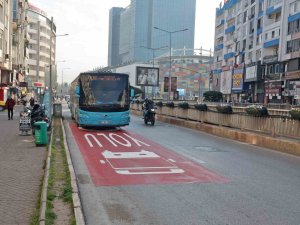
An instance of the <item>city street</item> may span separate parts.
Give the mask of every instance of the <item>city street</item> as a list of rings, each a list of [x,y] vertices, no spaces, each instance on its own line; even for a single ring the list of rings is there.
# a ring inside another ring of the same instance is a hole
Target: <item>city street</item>
[[[300,225],[300,197],[299,193],[300,179],[300,158],[266,149],[217,137],[196,131],[159,122],[153,126],[145,126],[141,117],[131,116],[131,125],[118,130],[87,130],[77,127],[70,118],[69,111],[64,104],[64,125],[66,129],[68,142],[79,185],[84,214],[88,225],[130,224],[143,225],[153,224],[174,225],[228,225]]]

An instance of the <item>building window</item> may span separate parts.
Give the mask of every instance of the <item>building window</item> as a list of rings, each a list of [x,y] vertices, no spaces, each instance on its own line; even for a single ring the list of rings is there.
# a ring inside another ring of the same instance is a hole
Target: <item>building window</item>
[[[275,73],[278,74],[279,72],[279,64],[275,64]]]
[[[296,40],[288,41],[287,44],[287,53],[295,52],[300,51],[300,39],[294,39]]]
[[[244,24],[247,20],[247,11],[245,11],[244,14],[243,22]]]
[[[277,13],[275,16],[275,22],[276,22],[280,21],[281,17],[281,13]]]
[[[247,39],[243,40],[243,46],[242,50],[243,52],[246,48],[246,40]]]
[[[257,29],[260,29],[261,27],[261,21],[263,20],[259,19],[257,21]]]
[[[269,65],[268,72],[268,74],[273,74],[274,72],[274,70],[273,65]]]

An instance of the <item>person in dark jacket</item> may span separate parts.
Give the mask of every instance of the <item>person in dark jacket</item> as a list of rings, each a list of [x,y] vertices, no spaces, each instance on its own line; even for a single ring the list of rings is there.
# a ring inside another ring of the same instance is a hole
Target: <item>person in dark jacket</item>
[[[13,120],[13,111],[15,104],[15,100],[11,98],[11,97],[10,95],[6,101],[5,106],[8,111],[8,120]]]
[[[35,101],[33,97],[31,97],[29,101],[30,101],[30,106],[33,107],[35,103]]]

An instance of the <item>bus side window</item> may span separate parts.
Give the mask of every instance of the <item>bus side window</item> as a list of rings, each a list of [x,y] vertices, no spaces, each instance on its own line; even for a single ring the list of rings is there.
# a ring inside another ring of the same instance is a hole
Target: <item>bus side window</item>
[[[75,87],[75,91],[76,97],[79,97],[80,95],[80,87],[78,85]]]

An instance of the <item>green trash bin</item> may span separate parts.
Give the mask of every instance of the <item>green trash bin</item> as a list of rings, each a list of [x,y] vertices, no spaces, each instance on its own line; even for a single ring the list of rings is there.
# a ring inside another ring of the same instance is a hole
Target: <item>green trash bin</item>
[[[48,141],[47,130],[47,123],[43,121],[39,121],[34,123],[35,135],[35,143],[37,146],[40,145],[47,145]]]

